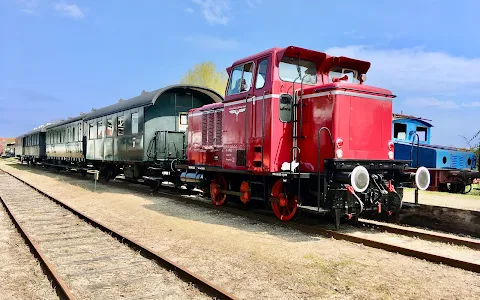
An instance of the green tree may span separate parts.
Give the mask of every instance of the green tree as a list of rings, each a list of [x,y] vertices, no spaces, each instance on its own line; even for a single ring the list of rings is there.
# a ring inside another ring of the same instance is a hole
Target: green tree
[[[227,83],[228,77],[226,72],[217,70],[215,64],[212,62],[204,62],[196,65],[185,74],[181,77],[180,83],[185,84],[189,84],[202,86],[207,87],[217,92],[221,95],[224,95]]]

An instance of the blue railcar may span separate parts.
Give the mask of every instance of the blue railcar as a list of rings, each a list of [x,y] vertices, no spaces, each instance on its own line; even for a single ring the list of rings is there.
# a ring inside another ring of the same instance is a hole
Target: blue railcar
[[[477,157],[474,153],[465,149],[431,144],[431,129],[433,126],[430,122],[431,120],[399,114],[393,114],[392,138],[394,145],[394,155],[395,159],[404,160],[411,160],[410,167],[424,166],[429,169],[431,176],[431,184],[429,189],[442,191],[459,192],[463,193],[470,190],[473,179],[478,177],[479,172],[472,172],[476,169]]]
[[[401,159],[412,160],[411,166],[422,165],[429,168],[465,170],[474,170],[476,166],[476,157],[474,153],[465,149],[431,144],[430,139],[432,124],[428,122],[429,120],[418,118],[410,116],[394,114],[393,119],[392,134],[395,147],[394,153],[396,159]],[[418,158],[419,162],[417,162],[417,147],[418,149]],[[414,146],[412,149],[412,141]]]

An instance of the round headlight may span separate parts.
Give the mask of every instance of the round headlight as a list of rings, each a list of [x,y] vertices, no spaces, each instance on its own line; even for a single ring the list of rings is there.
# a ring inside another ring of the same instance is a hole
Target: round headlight
[[[362,166],[356,166],[352,172],[350,177],[352,186],[356,192],[363,192],[368,188],[369,184],[369,174],[366,168]]]
[[[421,190],[425,190],[429,187],[430,181],[430,174],[427,168],[426,168],[422,166],[417,169],[415,176],[415,182],[417,187]]]
[[[343,156],[343,151],[341,149],[337,149],[336,152],[336,154],[337,158],[341,159]]]
[[[388,158],[391,160],[395,159],[394,158],[394,152],[393,151],[389,151],[388,154]]]

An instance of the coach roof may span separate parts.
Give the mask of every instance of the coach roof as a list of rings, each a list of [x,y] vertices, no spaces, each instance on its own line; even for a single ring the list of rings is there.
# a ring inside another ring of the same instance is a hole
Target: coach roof
[[[223,102],[223,97],[219,94],[211,89],[204,87],[193,85],[176,84],[178,85],[171,85],[164,88],[158,89],[151,92],[145,92],[140,95],[127,100],[121,101],[117,103],[94,111],[84,116],[84,120],[88,120],[123,111],[139,107],[154,105],[161,95],[167,92],[173,92],[181,90],[185,92],[199,93],[210,98],[215,102]]]
[[[53,128],[67,124],[81,120],[87,115],[85,114],[75,117],[71,118],[69,118],[65,120],[62,120],[58,122],[51,124],[47,125],[45,128],[48,130],[52,128]]]

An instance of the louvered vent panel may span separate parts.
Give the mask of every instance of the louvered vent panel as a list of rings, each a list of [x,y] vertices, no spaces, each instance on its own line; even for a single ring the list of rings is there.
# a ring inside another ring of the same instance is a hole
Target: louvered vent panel
[[[216,142],[215,144],[220,146],[221,144],[222,146],[222,129],[223,123],[222,116],[223,118],[223,113],[222,111],[218,111],[217,113],[216,111]]]
[[[203,113],[205,114],[202,114],[202,145],[207,145],[207,114]]]
[[[214,131],[214,115],[215,114],[211,113],[209,114],[208,115],[208,141],[207,145],[211,146],[213,145]]]

